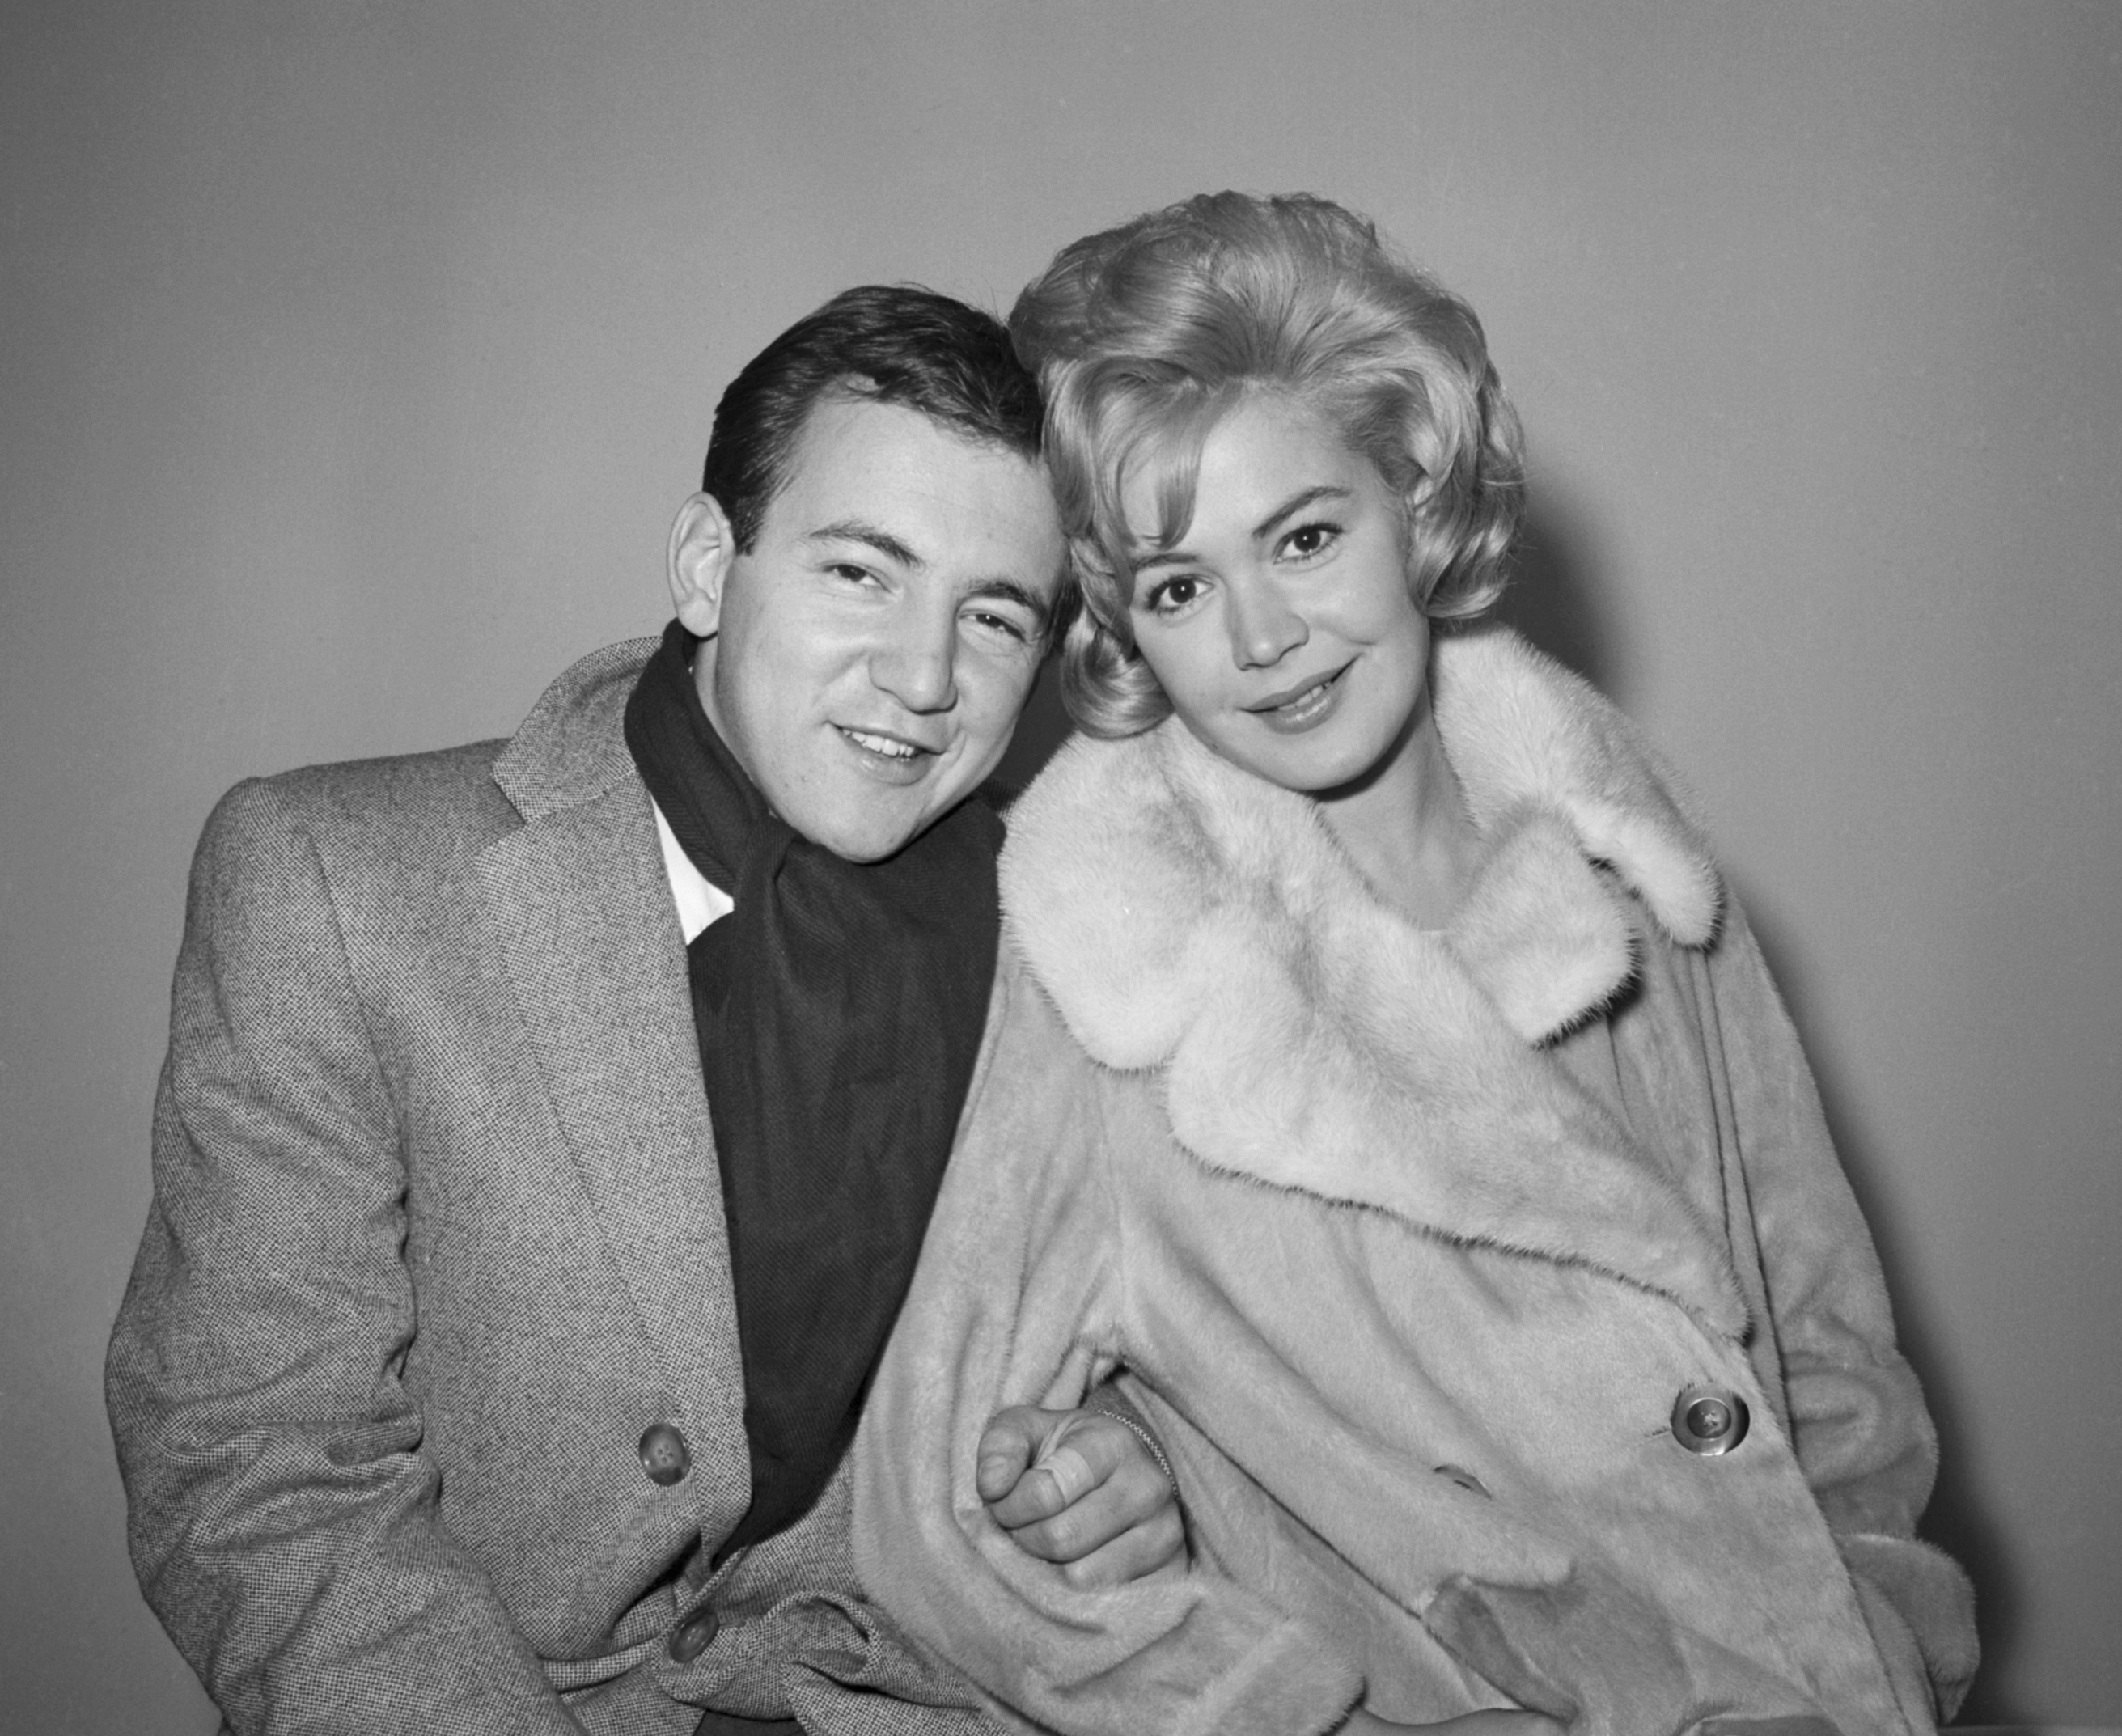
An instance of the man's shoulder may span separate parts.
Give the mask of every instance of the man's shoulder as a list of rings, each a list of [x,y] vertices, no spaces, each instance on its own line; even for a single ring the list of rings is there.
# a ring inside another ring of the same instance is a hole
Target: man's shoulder
[[[314,764],[283,771],[251,781],[271,788],[287,802],[360,809],[375,805],[451,804],[493,786],[493,765],[509,744],[510,737],[497,737],[437,749]]]
[[[242,782],[222,798],[207,826],[208,849],[241,852],[292,833],[303,835],[319,852],[336,861],[362,859],[407,866],[460,859],[553,809],[591,796],[631,772],[619,723],[624,698],[644,654],[641,642],[605,648],[580,660],[549,685],[516,734],[434,750],[311,765]]]
[[[251,837],[263,831],[298,829],[316,838],[348,842],[367,834],[385,848],[395,835],[464,830],[495,836],[515,823],[513,809],[493,781],[493,765],[509,744],[505,737],[436,750],[307,766],[241,782],[221,799],[208,828],[210,836]]]

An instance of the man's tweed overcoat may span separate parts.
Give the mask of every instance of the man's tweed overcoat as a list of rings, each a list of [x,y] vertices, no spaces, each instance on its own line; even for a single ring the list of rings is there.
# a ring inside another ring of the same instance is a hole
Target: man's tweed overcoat
[[[1829,1143],[1809,1071],[1747,929],[1662,773],[1605,701],[1502,631],[1442,638],[1433,656],[1437,724],[1485,851],[1462,908],[1444,932],[1418,932],[1372,897],[1309,802],[1219,761],[1173,720],[1135,740],[1068,746],[1014,808],[1003,866],[1007,962],[958,1146],[856,1448],[856,1561],[886,1608],[1007,1706],[1067,1736],[1307,1736],[1331,1728],[1353,1701],[1415,1724],[1507,1702],[1547,1711],[1582,1736],[1667,1736],[1712,1730],[1906,1736],[1954,1704],[1974,1664],[1970,1600],[1957,1568],[1912,1536],[1935,1464],[1931,1426],[1894,1332],[1873,1246]],[[1076,1592],[1026,1573],[972,1491],[979,1427],[998,1403],[1069,1401],[1086,1374],[1118,1360],[1173,1454],[1197,1561],[1191,1575],[1106,1593]],[[1751,1427],[1730,1452],[1698,1454],[1676,1426],[1704,1390],[1747,1406]]]
[[[652,640],[596,653],[557,681],[512,742],[312,769],[239,786],[217,808],[196,857],[154,1127],[154,1204],[109,1356],[108,1393],[130,1505],[130,1543],[147,1595],[236,1731],[508,1736],[689,1732],[704,1705],[849,1734],[965,1728],[965,1716],[895,1702],[951,1692],[914,1665],[851,1589],[845,1470],[804,1522],[709,1578],[706,1561],[749,1500],[741,1376],[721,1202],[679,930],[650,805],[619,734],[624,702]],[[645,1474],[643,1435],[660,1423],[682,1435],[690,1468],[667,1486]],[[670,1656],[672,1631],[703,1605],[717,1612],[718,1637],[685,1664]]]

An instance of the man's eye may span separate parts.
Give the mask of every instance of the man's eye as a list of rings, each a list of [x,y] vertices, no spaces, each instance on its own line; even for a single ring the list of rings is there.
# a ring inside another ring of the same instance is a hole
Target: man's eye
[[[830,565],[827,570],[834,576],[853,583],[861,584],[875,582],[875,576],[869,569],[857,563],[836,562]]]
[[[1007,616],[990,612],[982,611],[975,614],[970,618],[983,629],[996,632],[1018,643],[1030,643],[1031,634],[1021,623]]]

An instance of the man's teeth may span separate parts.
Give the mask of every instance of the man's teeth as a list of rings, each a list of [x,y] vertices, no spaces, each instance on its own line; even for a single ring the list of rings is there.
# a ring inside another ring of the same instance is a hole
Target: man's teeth
[[[852,740],[864,749],[886,757],[899,758],[911,758],[917,751],[913,745],[886,737],[851,730],[846,732]]]

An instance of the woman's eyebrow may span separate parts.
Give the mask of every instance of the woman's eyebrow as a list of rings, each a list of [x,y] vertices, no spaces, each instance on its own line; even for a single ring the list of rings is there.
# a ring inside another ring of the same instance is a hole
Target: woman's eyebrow
[[[1353,498],[1353,491],[1345,486],[1320,483],[1302,488],[1276,507],[1250,532],[1252,541],[1263,540],[1290,516],[1320,501]],[[1162,566],[1187,564],[1199,558],[1182,547],[1152,553],[1132,564],[1136,574]]]
[[[1346,487],[1321,483],[1300,490],[1260,522],[1250,533],[1254,540],[1264,539],[1281,523],[1292,515],[1323,499],[1344,499],[1352,497],[1353,491]]]

